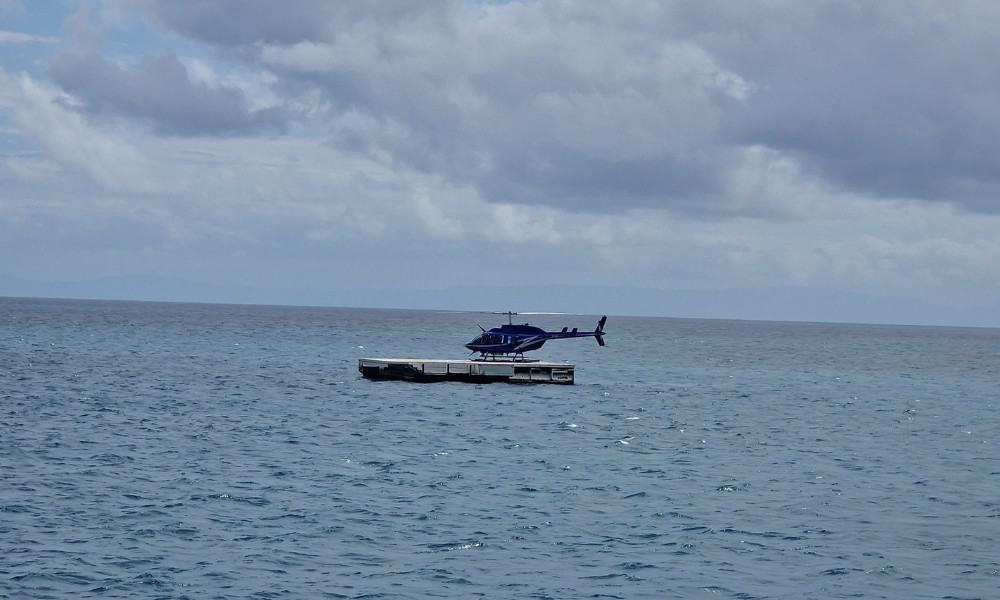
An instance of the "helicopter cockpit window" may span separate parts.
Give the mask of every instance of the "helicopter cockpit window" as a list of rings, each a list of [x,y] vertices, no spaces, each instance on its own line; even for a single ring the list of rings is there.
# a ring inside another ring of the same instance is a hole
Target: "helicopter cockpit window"
[[[483,333],[472,342],[474,344],[490,345],[501,344],[502,337],[495,334]]]

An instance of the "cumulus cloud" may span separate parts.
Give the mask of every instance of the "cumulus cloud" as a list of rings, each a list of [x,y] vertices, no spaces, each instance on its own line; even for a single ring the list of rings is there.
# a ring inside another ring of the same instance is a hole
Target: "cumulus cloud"
[[[333,142],[476,188],[485,198],[497,203],[541,204],[595,210],[617,210],[631,206],[693,206],[720,193],[718,171],[728,169],[729,154],[715,145],[721,108],[745,97],[750,84],[718,66],[711,55],[681,39],[629,40],[633,19],[611,19],[600,9],[540,4],[399,3],[393,4],[302,2],[280,7],[268,2],[240,3],[240,11],[219,2],[209,6],[146,2],[140,6],[158,22],[178,32],[225,49],[277,74],[288,90],[318,89],[330,103]]]
[[[229,135],[279,131],[285,127],[285,117],[277,107],[258,108],[253,106],[242,89],[219,82],[213,84],[190,72],[185,64],[174,54],[169,52],[145,57],[136,64],[118,64],[101,55],[103,43],[101,31],[89,22],[89,15],[82,13],[71,18],[68,23],[68,43],[57,52],[48,65],[48,73],[52,80],[73,96],[75,107],[84,114],[112,117],[126,117],[147,122],[159,133],[167,135]]]
[[[18,173],[30,179],[32,172],[58,173],[66,170],[81,174],[88,180],[106,188],[122,191],[141,192],[147,190],[148,173],[147,168],[135,148],[126,140],[93,127],[73,111],[67,110],[61,101],[62,95],[59,89],[47,83],[37,81],[25,74],[11,75],[0,69],[0,85],[8,91],[0,98],[0,108],[6,109],[18,134],[45,150],[45,154],[55,162],[34,158],[26,163],[22,160],[13,162],[37,166],[31,170],[17,169]]]
[[[1000,212],[1000,74],[985,57],[1000,53],[1000,41],[994,33],[1000,18],[1000,6],[990,2],[937,3],[888,1],[875,3],[838,2],[803,5],[724,3],[706,8],[693,8],[685,16],[684,36],[692,38],[719,59],[720,63],[755,82],[755,90],[739,110],[727,111],[723,133],[733,144],[760,144],[797,158],[808,171],[845,188],[882,197],[908,197],[953,202],[972,210]]]
[[[725,185],[761,158],[745,149],[766,148],[780,165],[796,162],[804,176],[883,198],[908,197],[955,203],[971,210],[997,211],[1000,186],[1000,74],[980,57],[1000,54],[1000,40],[993,33],[999,10],[994,3],[879,2],[655,3],[390,3],[299,1],[277,5],[267,1],[198,3],[145,0],[135,5],[157,22],[183,35],[227,49],[277,74],[290,90],[312,85],[322,91],[337,115],[362,113],[371,119],[352,118],[332,139],[477,188],[488,200],[595,210],[653,207],[722,214],[747,207],[728,198]]]
[[[125,116],[149,122],[157,132],[170,135],[222,135],[276,131],[284,128],[284,117],[278,108],[251,109],[243,92],[237,88],[225,86],[213,87],[192,81],[185,65],[174,54],[146,57],[138,65],[128,66],[118,65],[97,55],[65,53],[56,57],[50,65],[49,72],[53,80],[80,101],[80,110],[88,114],[110,116]]]

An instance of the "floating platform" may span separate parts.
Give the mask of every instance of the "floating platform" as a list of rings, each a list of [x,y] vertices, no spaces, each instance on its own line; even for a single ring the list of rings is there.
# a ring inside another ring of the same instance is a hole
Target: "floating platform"
[[[476,383],[506,382],[511,383],[526,383],[573,384],[575,366],[567,363],[530,360],[454,360],[399,358],[360,358],[358,365],[359,372],[365,377],[372,379],[391,379],[421,382],[458,381]]]

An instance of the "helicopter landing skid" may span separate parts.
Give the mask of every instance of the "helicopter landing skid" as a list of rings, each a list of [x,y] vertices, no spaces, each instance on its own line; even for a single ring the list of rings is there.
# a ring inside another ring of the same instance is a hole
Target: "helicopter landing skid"
[[[506,355],[488,354],[484,354],[477,358],[470,359],[473,361],[478,362],[506,362],[529,363],[535,363],[540,362],[540,359],[526,358],[520,352],[511,357]]]

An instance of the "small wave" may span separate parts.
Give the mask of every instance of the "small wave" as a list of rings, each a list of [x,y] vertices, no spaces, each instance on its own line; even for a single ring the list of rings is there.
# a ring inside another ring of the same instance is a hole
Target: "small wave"
[[[656,568],[656,566],[652,564],[637,562],[625,562],[618,565],[622,569],[630,571],[639,570],[645,569]]]
[[[133,457],[120,455],[112,453],[103,453],[89,457],[93,460],[99,463],[109,465],[120,465],[134,460]]]
[[[59,583],[73,585],[91,585],[97,580],[86,575],[78,573],[66,571],[58,571],[50,573],[34,572],[25,573],[9,578],[14,581],[27,581]]]
[[[479,541],[474,541],[470,542],[457,542],[431,544],[424,545],[430,552],[448,552],[478,549],[484,547],[486,543]]]
[[[222,493],[214,495],[194,495],[189,498],[194,501],[202,501],[223,500],[249,504],[253,506],[267,506],[272,502],[265,498],[257,496],[246,496],[232,495],[228,493]]]
[[[716,491],[723,492],[740,492],[747,491],[751,486],[749,483],[746,482],[742,483],[730,483],[721,485],[716,487]]]
[[[163,587],[169,584],[168,582],[161,579],[152,573],[146,572],[134,577],[133,581],[138,584],[151,586],[155,588]]]

